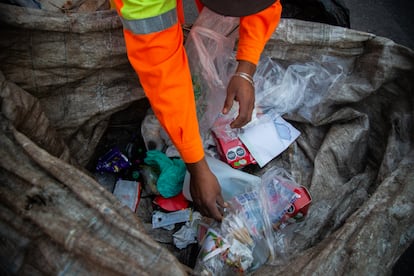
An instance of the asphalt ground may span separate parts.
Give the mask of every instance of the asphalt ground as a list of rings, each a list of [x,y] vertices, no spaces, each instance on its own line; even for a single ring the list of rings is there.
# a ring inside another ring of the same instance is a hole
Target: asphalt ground
[[[406,46],[414,50],[414,18],[413,14],[414,8],[414,1],[406,0],[342,0],[350,12],[350,16],[351,28],[354,29],[371,33],[380,36],[388,38],[399,44]]]

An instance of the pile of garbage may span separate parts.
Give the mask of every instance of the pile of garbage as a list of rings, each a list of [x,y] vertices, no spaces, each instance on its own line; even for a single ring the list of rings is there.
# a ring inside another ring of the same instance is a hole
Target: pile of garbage
[[[189,177],[184,164],[152,112],[148,109],[147,114],[141,123],[140,128],[126,132],[130,137],[117,140],[118,144],[108,142],[107,138],[102,138],[102,149],[104,153],[95,160],[92,172],[99,183],[108,191],[114,194],[117,199],[135,213],[145,222],[151,222],[152,231],[165,236],[170,235],[176,248],[182,250],[195,243],[199,251],[194,270],[200,273],[206,272],[221,275],[250,272],[255,270],[276,255],[274,247],[275,233],[290,224],[301,221],[306,217],[311,201],[311,197],[307,189],[296,182],[288,172],[281,168],[274,167],[260,177],[243,171],[249,164],[239,168],[231,166],[232,162],[227,162],[210,156],[206,157],[208,164],[218,178],[223,191],[224,198],[228,205],[224,213],[223,221],[219,223],[203,216],[193,208],[189,191]],[[106,137],[112,128],[110,124]],[[259,166],[255,163],[250,165]]]

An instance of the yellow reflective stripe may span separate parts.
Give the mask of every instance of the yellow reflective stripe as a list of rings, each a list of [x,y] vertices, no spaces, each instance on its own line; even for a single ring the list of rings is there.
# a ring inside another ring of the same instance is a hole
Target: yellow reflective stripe
[[[161,31],[166,29],[172,26],[178,22],[176,9],[175,8],[163,14],[156,16],[143,19],[139,19],[129,20],[121,17],[123,24],[124,28],[129,30],[135,34],[147,34]]]
[[[123,18],[128,20],[141,19],[157,16],[173,9],[176,7],[176,0],[123,0],[123,5],[120,11]]]

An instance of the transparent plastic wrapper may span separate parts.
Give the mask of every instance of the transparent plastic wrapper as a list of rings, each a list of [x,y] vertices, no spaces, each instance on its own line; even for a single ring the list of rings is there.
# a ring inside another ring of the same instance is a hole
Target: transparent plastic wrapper
[[[220,112],[213,123],[211,130],[217,138],[221,139],[224,141],[228,142],[232,140],[237,138],[240,129],[236,128],[232,128],[230,127],[230,123],[237,117],[238,111],[238,102],[234,102],[233,106],[227,114],[224,114]]]
[[[256,100],[256,108],[261,109],[263,113],[272,110],[279,114],[283,114],[295,110],[302,104],[306,87],[309,80],[309,76],[304,76],[298,73],[297,69],[301,65],[292,65],[287,67],[286,69],[269,57],[263,57],[258,64],[254,78],[255,82]]]
[[[238,115],[239,105],[237,101],[234,101],[232,106],[230,110],[229,110],[227,114],[219,113],[215,116],[215,119],[212,125],[211,129],[219,139],[220,138],[225,141],[229,141],[235,138],[237,138],[242,129],[253,125],[257,123],[259,118],[263,114],[255,108],[252,113],[252,120],[242,128],[230,128],[230,124]]]

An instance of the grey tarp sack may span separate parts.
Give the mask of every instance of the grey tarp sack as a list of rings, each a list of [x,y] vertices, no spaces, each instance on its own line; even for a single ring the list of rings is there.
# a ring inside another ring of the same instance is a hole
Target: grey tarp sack
[[[59,13],[30,9],[19,8],[14,6],[1,5],[1,21],[7,23],[1,30],[2,39],[0,43],[2,51],[0,68],[7,80],[13,81],[17,85],[38,99],[51,124],[63,138],[71,149],[72,155],[81,165],[85,165],[92,154],[99,139],[105,130],[109,115],[126,107],[133,101],[145,97],[135,72],[131,68],[126,56],[121,23],[111,11],[98,12],[91,14],[81,13],[64,15]]]
[[[0,231],[2,239],[0,254],[2,274],[147,274],[181,275],[189,272],[173,255],[145,234],[139,219],[89,176],[82,167],[90,158],[111,114],[142,98],[143,94],[126,58],[120,23],[115,11],[65,15],[0,5],[1,41],[0,67],[1,71],[0,164]],[[284,19],[266,47],[263,54],[287,62],[320,61],[328,56],[342,59],[349,66],[346,77],[313,109],[311,118],[305,119],[295,112],[284,117],[303,133],[290,148],[267,166],[282,166],[290,171],[298,182],[308,187],[314,199],[307,218],[281,234],[275,247],[279,257],[259,269],[258,275],[332,274],[384,275],[389,274],[395,262],[414,239],[414,155],[413,151],[414,55],[412,51],[384,38],[338,27],[289,19]]]

